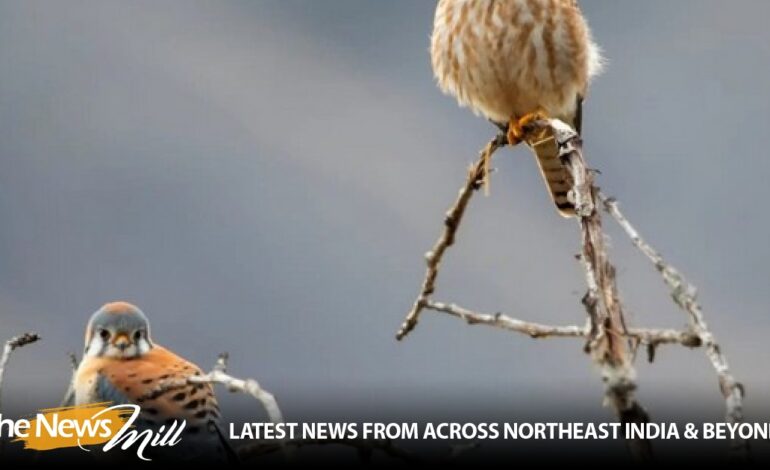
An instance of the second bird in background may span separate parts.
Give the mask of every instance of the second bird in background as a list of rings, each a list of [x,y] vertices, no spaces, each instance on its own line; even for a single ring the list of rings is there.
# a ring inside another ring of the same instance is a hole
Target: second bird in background
[[[543,117],[560,119],[580,132],[582,105],[590,80],[600,71],[602,61],[598,47],[593,41],[587,24],[575,0],[440,0],[436,10],[431,45],[432,66],[441,90],[455,97],[460,104],[498,124],[508,126],[511,143],[516,145],[523,135],[521,126],[532,120]],[[572,184],[571,177],[558,159],[554,145],[533,145],[541,172],[556,206],[562,216],[574,216],[574,207],[568,196]]]

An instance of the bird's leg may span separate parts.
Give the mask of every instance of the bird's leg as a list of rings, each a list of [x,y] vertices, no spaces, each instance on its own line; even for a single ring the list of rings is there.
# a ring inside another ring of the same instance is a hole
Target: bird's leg
[[[509,128],[509,124],[506,122],[499,122],[492,119],[488,119],[490,123],[491,123],[497,127],[501,132],[506,133],[507,133]]]
[[[509,123],[507,136],[510,145],[513,146],[517,145],[523,141],[528,140],[527,132],[526,128],[534,122],[548,119],[547,114],[540,110],[525,114],[521,118],[513,117]]]
[[[507,125],[492,121],[495,125],[503,131],[507,131],[508,142],[511,146],[515,146],[524,141],[532,141],[528,135],[529,131],[527,127],[535,122],[548,119],[547,114],[540,109],[533,112],[528,113],[519,118],[514,116]],[[484,154],[483,171],[483,184],[485,195],[489,195],[490,189],[490,164],[491,156],[488,152]]]

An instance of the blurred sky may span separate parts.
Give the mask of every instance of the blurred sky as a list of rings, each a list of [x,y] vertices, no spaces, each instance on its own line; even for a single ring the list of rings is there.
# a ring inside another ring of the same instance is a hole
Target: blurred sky
[[[289,421],[313,414],[342,419],[352,403],[369,413],[387,409],[413,415],[425,406],[460,412],[484,408],[543,416],[553,409],[600,410],[602,386],[577,340],[534,340],[426,313],[415,333],[399,344],[393,337],[417,291],[424,272],[422,256],[438,235],[443,212],[454,199],[468,164],[495,130],[434,88],[427,51],[435,1],[276,0],[244,2],[1,1],[0,12],[0,330],[3,337],[34,329],[45,339],[15,354],[3,389],[6,406],[21,414],[57,404],[69,376],[66,351],[80,351],[87,317],[107,300],[124,299],[137,303],[152,320],[154,339],[207,368],[222,349],[230,352],[233,374],[256,377],[277,396]],[[747,384],[747,417],[768,420],[770,218],[764,206],[770,168],[766,142],[770,121],[770,31],[766,26],[770,2],[742,0],[727,10],[721,0],[583,0],[583,8],[609,62],[606,72],[595,81],[584,110],[586,154],[604,190],[617,198],[641,232],[700,288],[700,300],[738,378]],[[444,263],[435,298],[486,311],[504,311],[519,318],[557,324],[583,323],[584,280],[573,255],[579,249],[576,225],[556,215],[529,152],[505,149],[496,155],[491,197],[475,197],[457,243]],[[701,351],[663,346],[654,365],[638,361],[639,398],[660,421],[673,409],[717,421],[724,410],[714,374]],[[621,289],[634,325],[682,328],[686,323],[655,272],[608,221]],[[228,396],[225,407],[249,401]]]

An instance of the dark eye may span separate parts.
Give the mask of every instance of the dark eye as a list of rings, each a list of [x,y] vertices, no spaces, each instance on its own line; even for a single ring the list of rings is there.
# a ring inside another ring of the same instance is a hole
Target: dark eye
[[[109,339],[110,335],[109,331],[105,329],[101,328],[103,329],[99,329],[99,334],[102,339],[105,340]]]
[[[142,331],[140,330],[136,330],[138,331],[135,331],[133,337],[135,342],[140,340],[142,336]]]

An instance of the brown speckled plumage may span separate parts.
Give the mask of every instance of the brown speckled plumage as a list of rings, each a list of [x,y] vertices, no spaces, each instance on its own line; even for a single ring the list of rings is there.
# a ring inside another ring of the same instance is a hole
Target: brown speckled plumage
[[[600,70],[601,60],[597,46],[593,43],[588,27],[575,0],[439,0],[431,40],[431,59],[434,72],[441,90],[455,97],[460,104],[493,121],[503,124],[531,113],[539,112],[577,126],[580,98],[585,95],[590,79]],[[556,187],[567,186],[566,176],[554,168],[553,158],[537,155],[543,175],[558,207],[563,202],[556,193]],[[569,211],[559,208],[564,215],[570,215]]]
[[[234,455],[219,426],[220,412],[213,388],[209,383],[189,383],[188,378],[203,375],[199,367],[152,341],[150,337],[150,324],[143,312],[128,302],[114,302],[103,305],[89,320],[86,331],[84,356],[76,372],[74,383],[75,404],[81,405],[93,403],[132,404],[140,406],[140,413],[135,424],[140,429],[167,429],[175,423],[179,426],[185,422],[180,445],[167,449],[152,449],[151,453],[167,451],[177,458],[211,460],[232,460]]]

